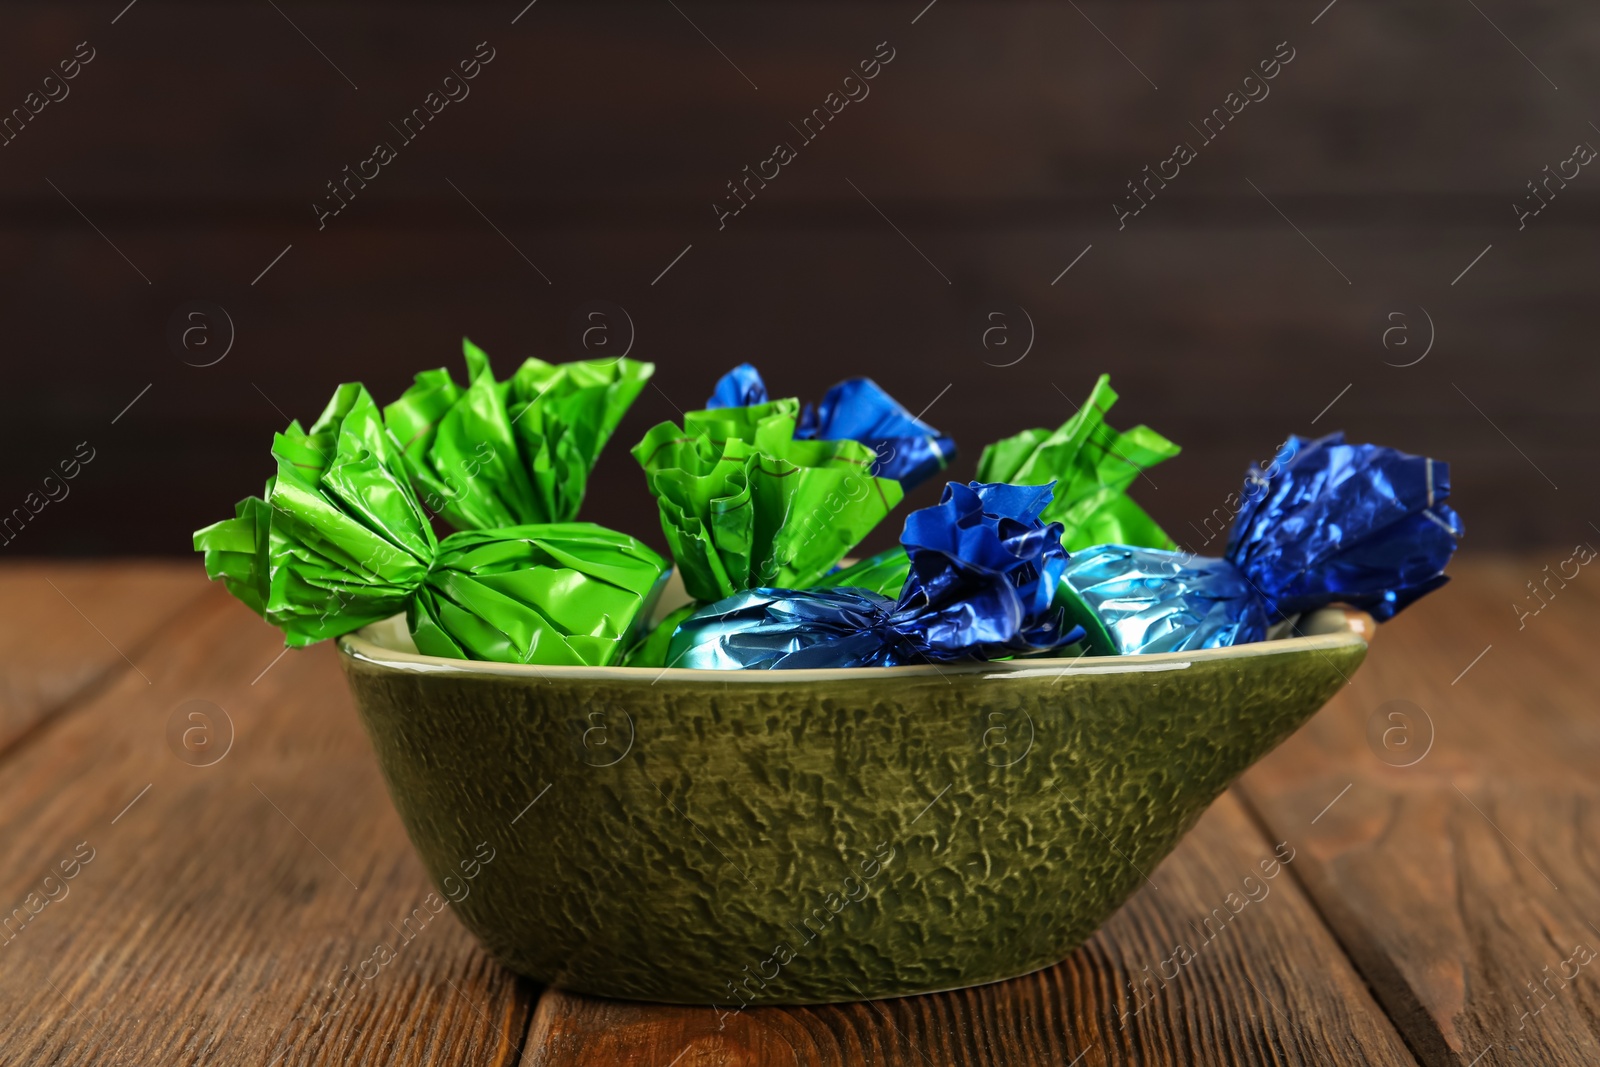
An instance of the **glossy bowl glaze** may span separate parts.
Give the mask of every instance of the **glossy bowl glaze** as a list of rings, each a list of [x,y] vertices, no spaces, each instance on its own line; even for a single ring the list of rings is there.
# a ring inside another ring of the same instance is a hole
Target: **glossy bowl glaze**
[[[1305,635],[1200,653],[849,670],[740,672],[525,666],[439,659],[414,654],[400,619],[340,639],[341,658],[399,814],[436,885],[492,954],[512,969],[546,983],[611,997],[735,1007],[891,997],[975,985],[1028,973],[1064,958],[1122,904],[1231,781],[1313,715],[1363,661],[1370,619],[1328,610],[1303,621]]]

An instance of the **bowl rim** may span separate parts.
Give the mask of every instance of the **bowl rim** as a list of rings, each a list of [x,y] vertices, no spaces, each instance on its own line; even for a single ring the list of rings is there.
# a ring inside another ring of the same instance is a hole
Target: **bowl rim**
[[[1174,671],[1204,663],[1298,652],[1324,652],[1370,643],[1375,623],[1367,613],[1338,605],[1309,614],[1299,621],[1303,636],[1284,637],[1228,647],[1192,651],[1118,656],[1081,656],[1065,660],[1036,657],[989,662],[784,670],[729,670],[609,666],[547,665],[467,660],[425,655],[394,648],[383,642],[384,630],[404,630],[403,614],[374,623],[336,639],[340,653],[351,661],[401,673],[520,678],[548,681],[614,681],[679,684],[750,682],[773,684],[850,681],[865,684],[931,677],[1022,678]]]

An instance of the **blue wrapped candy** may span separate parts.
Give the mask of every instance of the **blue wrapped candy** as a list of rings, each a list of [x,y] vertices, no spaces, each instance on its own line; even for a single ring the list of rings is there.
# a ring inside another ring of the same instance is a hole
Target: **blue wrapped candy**
[[[753,406],[768,402],[769,398],[765,384],[756,368],[747,362],[725,373],[717,382],[712,395],[706,402],[706,409]]]
[[[1448,465],[1381,446],[1346,444],[1342,432],[1314,440],[1292,436],[1267,467],[1249,471],[1222,559],[1196,557],[1188,553],[1115,545],[1096,546],[1073,555],[1063,576],[1069,613],[1086,628],[1093,651],[1122,654],[1194,650],[1264,640],[1271,625],[1333,603],[1347,603],[1383,621],[1448,580],[1442,572],[1464,530],[1458,515],[1444,502],[1450,493]]]
[[[1041,522],[1039,514],[1052,498],[1052,486],[948,483],[939,504],[909,514],[901,539],[910,561],[910,571],[898,600],[860,589],[749,589],[695,612],[680,624],[671,641],[667,661],[670,666],[709,669],[782,669],[898,665],[984,659],[1051,650],[1078,640],[1083,633],[1054,601],[1069,558],[1061,545],[1062,524]]]
[[[855,440],[870,446],[879,455],[871,472],[876,476],[895,479],[906,491],[946,467],[956,457],[956,442],[914,416],[869,378],[843,380],[828,391],[818,405],[805,405],[795,432],[795,439]],[[707,409],[750,406],[767,402],[769,398],[763,379],[752,365],[745,362],[722,376],[706,405]]]
[[[1264,640],[1268,627],[1267,607],[1238,568],[1225,559],[1196,557],[1184,552],[1122,545],[1101,545],[1073,554],[1064,580],[1070,615],[1085,628],[1091,652],[1098,655],[1188,651]]]
[[[1448,580],[1442,572],[1464,531],[1458,515],[1444,502],[1450,494],[1449,465],[1381,446],[1345,444],[1343,433],[1336,432],[1314,441],[1293,436],[1267,470],[1252,469],[1247,477],[1243,504],[1231,527],[1225,555],[1241,569],[1266,600],[1268,615],[1275,619],[1305,612],[1337,601],[1353,605],[1383,621]]]
[[[763,588],[743,591],[698,611],[679,624],[671,640],[666,659],[667,666],[703,669],[788,669],[857,666],[890,666],[907,662],[891,618],[897,601],[865,590],[845,589],[788,590]]]

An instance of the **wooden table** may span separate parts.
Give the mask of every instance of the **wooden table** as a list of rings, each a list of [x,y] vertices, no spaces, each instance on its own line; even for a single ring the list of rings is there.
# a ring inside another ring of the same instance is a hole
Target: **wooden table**
[[[1225,794],[1139,893],[1069,960],[1028,978],[930,997],[802,1009],[751,1008],[719,1024],[710,1008],[661,1008],[544,990],[495,966],[454,919],[436,922],[330,1016],[338,985],[431,890],[392,808],[329,646],[281,655],[276,633],[202,578],[198,564],[11,565],[0,572],[0,1064],[631,1064],[685,1067],[743,1064],[1262,1064],[1595,1065],[1600,1057],[1600,831],[1598,794],[1600,578],[1549,583],[1548,606],[1520,621],[1513,606],[1571,553],[1460,559],[1457,583],[1382,629],[1370,660],[1322,714]],[[1295,857],[1265,896],[1246,898],[1244,880],[1283,841]],[[1236,913],[1212,939],[1200,926],[1219,907]],[[1162,964],[1180,944],[1197,951],[1183,968]]]

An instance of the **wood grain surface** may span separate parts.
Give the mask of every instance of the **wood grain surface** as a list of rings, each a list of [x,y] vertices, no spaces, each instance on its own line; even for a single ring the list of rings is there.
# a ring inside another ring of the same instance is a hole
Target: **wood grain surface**
[[[0,653],[7,667],[0,671],[0,754],[58,711],[82,700],[99,684],[123,671],[139,675],[139,658],[180,608],[200,595],[193,566],[175,563],[88,562],[74,565],[0,567]]]
[[[1466,557],[1452,586],[1384,627],[1355,683],[1215,806],[1133,899],[1073,957],[1035,975],[986,987],[902,1000],[796,1009],[654,1007],[543,990],[496,967],[450,914],[430,912],[428,882],[392,809],[329,646],[280,655],[275,633],[199,576],[140,565],[0,567],[8,610],[0,660],[13,708],[57,709],[0,759],[0,971],[0,1062],[35,1064],[679,1064],[1426,1064],[1592,1064],[1596,1058],[1597,972],[1577,948],[1600,949],[1600,865],[1594,852],[1596,663],[1585,638],[1600,618],[1600,599],[1583,572],[1519,622],[1511,600],[1570,553],[1545,557]],[[51,583],[131,654],[132,664],[109,652]],[[1269,882],[1258,868],[1281,844],[1294,858]],[[206,732],[200,748],[172,739],[172,722]]]
[[[1341,942],[1427,1064],[1600,1063],[1600,863],[1595,830],[1600,742],[1593,709],[1600,673],[1591,635],[1600,613],[1600,588],[1568,550],[1477,564],[1420,611],[1405,613],[1380,632],[1373,654],[1346,693],[1242,781],[1241,791],[1271,833],[1300,832],[1307,845],[1298,870]]]
[[[533,996],[514,976],[492,965],[461,926],[427,902],[432,889],[411,852],[353,714],[330,646],[279,656],[278,635],[216,588],[206,592],[147,646],[138,664],[149,682],[130,670],[84,705],[52,722],[6,763],[0,781],[0,899],[29,917],[0,946],[0,1062],[36,1064],[515,1063]],[[218,708],[202,727],[233,739],[209,766],[189,765],[168,744],[172,714],[198,699]],[[86,857],[69,881],[61,864]],[[187,590],[201,593],[202,579],[191,569]],[[28,669],[7,656],[7,671]]]

